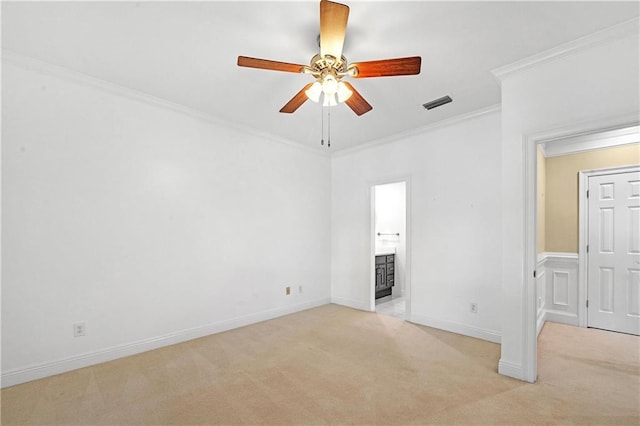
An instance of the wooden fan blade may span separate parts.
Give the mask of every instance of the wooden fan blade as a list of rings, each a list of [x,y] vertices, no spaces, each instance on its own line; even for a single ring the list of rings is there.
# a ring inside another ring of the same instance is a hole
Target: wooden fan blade
[[[345,5],[325,0],[321,0],[320,5],[320,52],[321,56],[330,55],[340,60],[341,56],[345,37],[349,11],[349,7]]]
[[[365,114],[373,108],[356,90],[349,82],[343,82],[349,90],[353,92],[352,95],[344,102],[359,116]]]
[[[304,66],[297,64],[281,62],[269,60],[254,58],[242,56],[238,56],[237,64],[238,66],[270,70],[287,72],[298,73],[302,72]]]
[[[363,62],[352,64],[357,70],[357,74],[352,77],[356,78],[379,77],[386,76],[415,75],[420,73],[421,63],[421,57],[417,56],[411,57]]]
[[[308,98],[305,92],[307,90],[311,87],[313,83],[309,83],[301,90],[285,105],[281,108],[280,113],[292,113],[296,111]]]

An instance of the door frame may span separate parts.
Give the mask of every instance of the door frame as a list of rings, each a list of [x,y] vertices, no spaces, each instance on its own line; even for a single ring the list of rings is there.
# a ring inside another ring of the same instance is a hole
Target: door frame
[[[405,234],[405,286],[404,297],[406,301],[405,320],[410,320],[411,316],[411,261],[412,255],[411,244],[411,175],[406,175],[393,178],[383,179],[369,182],[370,194],[370,257],[369,306],[370,311],[375,312],[375,215],[375,186],[405,182]]]
[[[550,143],[556,146],[576,138],[588,138],[597,134],[640,126],[640,121],[635,113],[610,118],[590,120],[558,128],[525,134],[522,138],[523,203],[524,245],[522,262],[523,306],[521,317],[522,353],[522,379],[534,383],[537,378],[537,295],[534,275],[537,265],[537,145]],[[567,152],[578,152],[591,149],[587,149],[575,147]]]
[[[632,172],[640,172],[640,165],[629,165],[616,167],[579,171],[579,201],[578,224],[579,230],[578,263],[578,326],[588,328],[588,314],[586,306],[586,302],[588,297],[588,257],[586,248],[588,240],[588,200],[586,193],[588,186],[588,179],[591,177]]]

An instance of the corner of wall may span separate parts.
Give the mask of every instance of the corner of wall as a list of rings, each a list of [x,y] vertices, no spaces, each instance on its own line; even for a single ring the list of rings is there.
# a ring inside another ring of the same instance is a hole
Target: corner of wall
[[[536,379],[527,378],[523,368],[521,364],[517,364],[503,359],[500,359],[498,366],[498,372],[499,374],[527,382],[534,383]]]

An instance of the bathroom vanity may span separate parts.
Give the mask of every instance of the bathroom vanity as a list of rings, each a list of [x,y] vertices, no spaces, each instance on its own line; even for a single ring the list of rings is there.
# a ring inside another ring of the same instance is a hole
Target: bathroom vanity
[[[394,286],[395,274],[395,250],[390,251],[379,250],[381,251],[376,251],[375,262],[375,274],[376,278],[375,285],[375,298],[378,299],[392,294],[392,287]]]

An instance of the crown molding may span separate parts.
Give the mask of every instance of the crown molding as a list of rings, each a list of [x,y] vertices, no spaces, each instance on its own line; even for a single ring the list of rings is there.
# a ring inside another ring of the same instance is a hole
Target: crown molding
[[[3,63],[11,64],[20,68],[52,76],[84,86],[100,90],[118,96],[132,100],[142,102],[148,105],[171,111],[211,124],[239,132],[249,134],[257,138],[290,146],[312,154],[327,158],[331,157],[328,152],[306,146],[298,142],[276,136],[239,123],[227,120],[184,105],[151,95],[147,93],[104,80],[61,66],[52,64],[42,60],[20,54],[4,48],[1,51]]]
[[[501,111],[501,104],[497,104],[459,115],[423,126],[376,140],[350,148],[334,151],[331,158],[344,156],[383,145],[395,142],[441,128],[451,126],[456,124],[492,113]]]
[[[537,54],[495,69],[491,71],[497,80],[501,82],[512,75],[555,60],[577,53],[596,46],[635,35],[637,37],[640,33],[640,18],[634,18],[632,19],[555,47]]]

